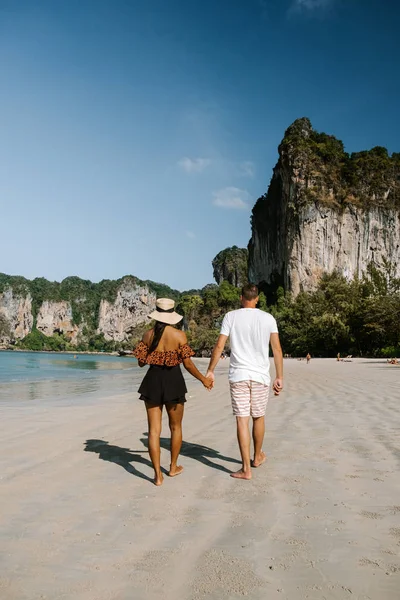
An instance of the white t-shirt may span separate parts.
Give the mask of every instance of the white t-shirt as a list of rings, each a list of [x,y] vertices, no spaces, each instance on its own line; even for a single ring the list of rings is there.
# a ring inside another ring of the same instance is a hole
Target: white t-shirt
[[[253,380],[270,386],[269,340],[272,333],[278,333],[277,323],[272,315],[258,309],[248,308],[242,308],[227,313],[223,320],[220,333],[230,337],[231,354],[230,358],[229,381],[233,382]]]

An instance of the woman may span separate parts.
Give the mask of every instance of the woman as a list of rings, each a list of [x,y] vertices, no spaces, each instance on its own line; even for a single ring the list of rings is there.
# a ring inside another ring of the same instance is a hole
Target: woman
[[[140,367],[151,365],[148,370],[139,388],[140,397],[145,403],[148,421],[149,452],[155,473],[154,482],[158,487],[164,483],[160,465],[160,440],[163,404],[165,405],[168,415],[171,434],[171,460],[169,476],[173,477],[180,474],[183,470],[182,466],[177,465],[178,456],[181,448],[182,440],[182,421],[187,390],[180,366],[181,362],[189,373],[202,382],[205,387],[210,390],[214,384],[211,378],[206,379],[198,370],[190,358],[195,354],[187,343],[186,334],[174,327],[183,317],[174,311],[175,304],[173,300],[163,298],[156,301],[156,310],[148,316],[156,322],[155,326],[144,334],[142,340],[136,347],[134,352]]]

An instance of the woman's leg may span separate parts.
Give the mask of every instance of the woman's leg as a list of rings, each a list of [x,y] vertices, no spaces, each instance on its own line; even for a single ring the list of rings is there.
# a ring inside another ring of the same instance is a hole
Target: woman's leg
[[[148,421],[149,452],[155,473],[154,481],[155,485],[160,486],[163,482],[163,477],[160,464],[160,438],[162,422],[162,405],[155,405],[145,402]]]
[[[178,475],[183,471],[183,467],[176,465],[181,448],[182,442],[182,422],[184,411],[184,403],[167,403],[166,405],[169,421],[169,425],[171,433],[171,462],[169,474],[172,477]]]

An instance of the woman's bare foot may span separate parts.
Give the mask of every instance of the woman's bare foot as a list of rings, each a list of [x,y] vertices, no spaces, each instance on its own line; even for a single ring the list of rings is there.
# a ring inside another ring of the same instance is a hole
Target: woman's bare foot
[[[262,465],[267,459],[266,455],[262,450],[259,455],[256,457],[254,457],[254,459],[251,464],[252,466],[252,467],[256,468]]]
[[[241,469],[238,471],[230,474],[231,477],[241,479],[250,480],[252,477],[251,471],[245,471],[242,469]]]
[[[163,478],[164,480],[162,473],[158,474],[160,475],[155,475],[154,480],[153,480],[155,485],[157,486],[161,486],[163,483]]]
[[[181,466],[176,465],[170,467],[169,476],[172,477],[176,476],[182,473],[183,471],[183,467]]]

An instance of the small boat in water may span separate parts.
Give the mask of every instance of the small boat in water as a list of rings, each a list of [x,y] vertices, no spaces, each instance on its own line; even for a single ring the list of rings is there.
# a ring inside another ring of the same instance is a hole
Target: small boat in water
[[[129,350],[119,350],[118,353],[119,356],[128,356],[133,355],[133,351]]]

